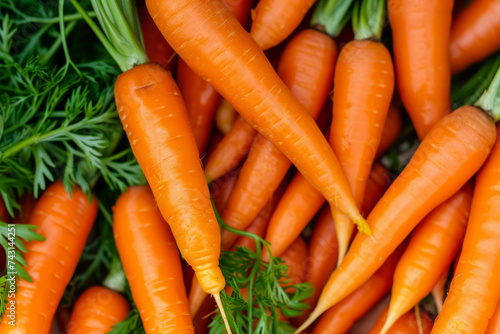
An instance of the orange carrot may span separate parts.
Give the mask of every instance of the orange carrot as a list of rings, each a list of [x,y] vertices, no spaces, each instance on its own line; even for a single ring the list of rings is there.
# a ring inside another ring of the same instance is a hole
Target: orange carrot
[[[129,302],[121,295],[113,291],[103,287],[93,286],[84,291],[77,300],[72,312],[67,331],[68,334],[78,334],[89,333],[96,334],[109,332],[113,326],[125,319],[130,310]]]
[[[500,296],[500,287],[497,282],[500,274],[500,231],[498,227],[500,216],[500,138],[496,143],[494,149],[486,163],[479,172],[477,176],[470,215],[459,261],[446,298],[443,307],[436,320],[432,333],[484,333],[493,314]]]
[[[443,116],[451,111],[450,88],[450,70],[449,49],[451,21],[453,0],[434,0],[426,1],[414,0],[408,1],[388,0],[388,10],[393,38],[393,50],[396,69],[398,90],[404,105],[409,114],[420,140],[422,140],[432,128]]]
[[[388,258],[384,264],[369,280],[338,304],[331,308],[322,316],[317,324],[314,328],[312,334],[340,334],[348,332],[356,320],[360,318],[367,312],[381,299],[390,291],[392,281],[392,277],[398,261],[403,251],[402,246]]]
[[[17,289],[14,299],[9,297],[7,307],[15,304],[14,317],[15,327],[8,322],[13,319],[4,314],[0,328],[1,334],[35,333],[46,334],[50,333],[53,317],[63,293],[73,274],[97,214],[97,201],[94,197],[91,204],[86,195],[79,189],[73,189],[70,197],[61,181],[58,181],[49,186],[38,201],[35,207],[29,223],[38,227],[37,233],[45,237],[45,241],[34,241],[27,244],[27,253],[25,257],[27,265],[27,271],[33,282],[22,280],[17,281]]]
[[[374,163],[368,179],[366,185],[365,195],[361,206],[362,214],[366,216],[369,214],[383,195],[391,183],[391,178],[387,169],[382,165],[378,163]]]
[[[157,207],[150,189],[146,186],[138,186],[130,188],[120,196],[114,209],[113,226],[114,238],[133,297],[139,311],[146,333],[194,333],[184,286],[183,275],[178,252],[172,233]]]
[[[404,314],[431,292],[443,272],[447,271],[457,252],[462,242],[464,237],[472,199],[473,188],[471,183],[467,183],[462,189],[431,212],[418,226],[413,233],[408,246],[397,266],[394,276],[390,305],[386,322],[381,332],[383,334]]]
[[[500,303],[497,303],[497,305],[495,311],[493,315],[490,319],[485,334],[495,334],[500,333]]]
[[[290,282],[286,284],[296,284],[301,283],[304,281],[306,269],[307,249],[307,245],[305,241],[299,236],[285,251],[281,257],[284,263],[288,265],[288,278]]]
[[[32,214],[37,201],[33,194],[29,193],[31,194],[24,194],[20,200],[21,209],[19,214],[15,215],[16,216],[12,219],[12,223],[19,224],[28,224]]]
[[[405,314],[389,329],[388,334],[427,334],[431,333],[433,323],[431,319],[427,314],[423,312],[419,312],[419,318],[414,311],[410,311]],[[387,314],[387,308],[381,315],[373,328],[368,334],[379,334],[385,321]]]
[[[210,190],[213,202],[218,212],[222,212],[224,209],[228,199],[235,184],[240,170],[234,170],[230,172],[212,182],[211,185]]]
[[[320,190],[332,207],[344,213],[360,226],[361,230],[369,233],[369,228],[358,210],[341,167],[313,119],[280,79],[263,53],[253,39],[241,26],[219,0],[171,1],[148,0],[146,4],[159,29],[172,47],[194,71],[205,79],[238,110],[239,114],[244,118],[288,157],[309,181]]]
[[[224,99],[222,99],[216,111],[215,118],[215,123],[218,129],[222,134],[226,135],[230,130],[233,125],[235,120],[237,116],[237,112],[231,104]]]
[[[449,273],[449,268],[446,268],[446,269],[441,275],[436,283],[432,289],[431,293],[433,297],[434,302],[436,306],[438,313],[441,311],[443,305],[445,290],[446,281],[447,281]]]
[[[332,274],[321,295],[316,308],[301,329],[305,328],[327,309],[336,304],[361,285],[377,270],[388,256],[423,218],[438,205],[450,197],[473,176],[487,158],[496,139],[497,131],[491,120],[479,108],[464,106],[441,119],[422,142],[409,163],[370,213],[367,219],[373,231],[372,236],[357,234],[344,261]]]
[[[294,0],[290,1],[270,0],[260,0],[252,14],[252,23],[250,33],[260,47],[264,50],[275,46],[285,40],[298,26],[308,11],[317,0]]]
[[[498,36],[500,33],[500,22],[498,18],[500,14],[500,0],[475,0],[462,11],[452,22],[450,41],[451,69],[452,73],[456,73],[485,58],[500,49],[500,40]]]
[[[376,159],[377,158],[382,155],[386,150],[392,146],[398,137],[402,129],[403,120],[398,106],[391,104],[385,121],[381,139],[375,155]]]

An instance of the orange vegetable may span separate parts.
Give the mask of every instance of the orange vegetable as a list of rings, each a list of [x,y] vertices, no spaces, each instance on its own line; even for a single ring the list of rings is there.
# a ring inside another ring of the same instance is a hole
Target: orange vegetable
[[[394,143],[398,137],[402,129],[402,124],[403,122],[399,106],[397,106],[392,103],[387,114],[379,145],[376,152],[375,157],[377,158],[387,151]]]
[[[444,334],[449,333],[484,333],[493,314],[500,296],[500,285],[498,285],[498,278],[500,274],[500,231],[498,227],[500,219],[500,139],[498,139],[492,152],[486,164],[482,167],[477,176],[470,215],[459,261],[446,299],[434,325],[432,333]]]
[[[344,260],[332,274],[321,295],[316,308],[301,329],[306,327],[326,310],[336,304],[361,285],[378,269],[389,255],[424,217],[438,205],[450,197],[473,176],[487,158],[496,139],[497,131],[491,120],[479,109],[469,106],[463,106],[440,120],[422,142],[409,163],[370,213],[367,219],[373,231],[373,235],[358,234],[352,244],[349,252]]]
[[[374,163],[373,165],[368,179],[366,185],[365,195],[361,206],[362,214],[366,216],[369,214],[383,195],[391,183],[391,177],[388,170],[382,165],[378,163]]]
[[[109,332],[113,326],[125,319],[130,310],[129,302],[121,295],[113,291],[103,287],[93,286],[84,291],[77,300],[73,309],[69,323],[67,333],[70,334],[104,334]]]
[[[433,323],[431,319],[427,314],[423,312],[419,312],[419,316],[418,318],[414,311],[410,311],[405,314],[389,329],[388,334],[427,334],[431,333]],[[379,334],[385,321],[387,313],[387,308],[381,315],[377,321],[374,327],[368,334]],[[421,329],[420,331],[419,326]]]
[[[120,196],[114,208],[113,225],[114,238],[133,297],[139,311],[145,330],[147,334],[156,333],[194,333],[184,283],[181,265],[177,247],[171,231],[157,207],[151,190],[146,186],[138,186],[130,188]]]
[[[500,303],[497,303],[497,305],[495,311],[493,315],[490,319],[485,334],[496,334],[500,332]]]
[[[446,283],[449,273],[449,268],[447,268],[442,274],[432,289],[431,293],[433,297],[438,313],[440,312],[442,308],[445,295],[445,287]]]
[[[419,138],[423,140],[426,135],[443,116],[451,111],[450,88],[450,62],[449,57],[450,34],[453,0],[431,0],[427,1],[413,0],[403,2],[399,0],[388,0],[388,10],[393,38],[393,49],[397,78],[398,89],[403,103],[410,116]]]
[[[500,0],[474,0],[452,21],[450,41],[451,69],[452,73],[456,73],[481,60],[500,49],[500,40],[498,37],[500,33],[500,21],[497,19],[500,15]]]
[[[91,204],[89,198],[79,189],[73,189],[71,197],[66,191],[62,182],[58,181],[48,187],[38,201],[29,223],[38,227],[36,232],[45,237],[45,241],[34,241],[27,244],[27,253],[25,257],[27,264],[27,271],[33,282],[22,280],[17,281],[17,291],[14,299],[9,297],[7,307],[13,302],[15,303],[15,327],[8,323],[11,319],[4,314],[0,328],[0,332],[4,334],[33,333],[46,334],[50,333],[53,318],[64,291],[74,272],[97,213],[97,201],[94,197]]]
[[[305,277],[307,260],[307,245],[305,241],[299,236],[285,251],[281,257],[285,264],[289,265],[288,272],[288,278],[290,282],[286,284],[295,284],[302,283]]]
[[[240,170],[232,170],[232,171],[217,179],[211,183],[210,190],[213,202],[218,212],[222,212],[224,209],[231,192],[237,180],[238,175]]]
[[[215,118],[215,123],[218,129],[221,133],[225,135],[229,132],[232,127],[237,116],[237,112],[231,104],[224,99],[222,99],[216,111]]]

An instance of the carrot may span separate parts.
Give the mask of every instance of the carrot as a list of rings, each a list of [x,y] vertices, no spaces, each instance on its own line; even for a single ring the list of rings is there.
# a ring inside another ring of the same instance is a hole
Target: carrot
[[[453,0],[410,1],[388,0],[388,9],[393,38],[393,48],[397,79],[397,86],[403,103],[412,121],[420,140],[422,140],[432,128],[443,116],[451,111],[450,88],[450,67],[449,52],[450,32]]]
[[[436,283],[432,289],[431,293],[438,313],[441,311],[444,299],[446,281],[447,281],[449,273],[449,268],[447,268],[441,275]]]
[[[497,303],[494,314],[493,315],[490,319],[485,334],[495,334],[500,332],[500,303]]]
[[[380,157],[384,153],[392,146],[398,137],[402,129],[403,120],[398,106],[393,103],[390,107],[385,121],[381,139],[375,155],[376,158]]]
[[[71,197],[67,192],[62,182],[58,181],[48,187],[38,201],[29,223],[38,227],[37,232],[45,237],[45,241],[34,241],[27,244],[27,253],[25,257],[27,265],[27,271],[34,282],[22,280],[17,281],[17,290],[14,298],[9,298],[7,306],[15,304],[14,319],[15,326],[10,323],[13,319],[4,314],[0,328],[0,333],[35,333],[46,334],[50,333],[53,318],[64,291],[74,272],[97,213],[97,201],[94,197],[91,204],[86,195],[78,188],[72,190]]]
[[[473,188],[471,183],[467,183],[462,189],[435,209],[418,225],[411,238],[408,246],[397,266],[394,276],[390,305],[386,322],[380,333],[386,333],[392,325],[430,292],[439,279],[443,272],[447,271],[457,252],[462,242],[464,237],[471,204]]]
[[[266,58],[253,39],[218,0],[172,1],[147,0],[146,4],[159,29],[169,43],[192,69],[206,80],[238,110],[239,114],[282,151],[310,182],[319,189],[333,208],[337,208],[351,218],[366,234],[370,231],[361,215],[350,192],[348,183],[335,156],[312,118],[279,78]]]
[[[185,103],[191,126],[196,142],[200,156],[203,156],[211,133],[214,118],[217,107],[220,101],[220,95],[216,92],[214,88],[202,79],[191,70],[182,59],[179,59],[177,66],[177,82]]]
[[[15,216],[12,220],[12,223],[19,224],[28,224],[32,214],[37,201],[33,194],[29,193],[31,194],[24,194],[20,200],[21,209],[19,214]]]
[[[214,204],[218,212],[222,212],[224,209],[231,192],[236,182],[239,172],[240,171],[236,169],[226,174],[222,177],[217,179],[211,183],[210,191],[212,198]]]
[[[238,21],[245,30],[248,27],[250,19],[252,5],[253,7],[254,0],[221,0],[224,4],[230,11]]]
[[[372,236],[358,234],[352,244],[349,252],[343,262],[332,274],[321,295],[316,308],[301,329],[306,327],[326,310],[340,301],[362,284],[377,270],[388,256],[423,218],[438,205],[450,197],[473,176],[487,158],[496,138],[497,132],[492,122],[479,108],[464,106],[441,119],[422,142],[409,163],[370,213],[367,219],[373,231]]]
[[[234,122],[230,130],[209,156],[205,168],[205,174],[208,182],[212,182],[236,167],[243,159],[247,154],[254,139],[257,133],[257,131],[241,117],[237,117]]]
[[[113,231],[116,244],[133,297],[139,311],[146,333],[194,333],[185,290],[181,265],[177,248],[171,231],[157,207],[150,189],[146,186],[137,186],[130,188],[120,196],[114,208],[113,225]]]
[[[307,245],[305,241],[299,236],[285,251],[281,257],[284,263],[288,265],[288,278],[290,282],[286,284],[295,284],[302,283],[304,280],[306,271],[307,249]]]
[[[500,13],[500,0],[475,0],[462,11],[452,22],[450,40],[450,52],[451,72],[456,73],[485,58],[500,49],[500,40],[497,38],[500,33],[500,23],[498,20]]]
[[[331,308],[322,316],[312,332],[312,334],[330,334],[339,333],[337,334],[347,333],[357,319],[361,318],[368,311],[381,299],[390,291],[392,281],[392,277],[398,261],[403,251],[402,246],[394,252],[370,279],[338,304]]]
[[[308,28],[296,35],[287,45],[280,60],[277,71],[283,81],[314,119],[317,118],[327,98],[331,85],[337,52],[337,47],[333,39],[322,33]],[[230,226],[237,229],[245,229],[255,218],[265,205],[279,185],[291,165],[290,160],[284,155],[268,140],[259,134],[254,140],[247,159],[243,165],[236,184],[229,198],[221,218]],[[222,248],[229,248],[234,242],[237,236],[224,230],[222,234]]]
[[[255,40],[261,49],[266,50],[284,41],[298,26],[308,11],[317,0],[295,0],[291,1],[269,0],[260,0],[252,14],[252,23],[250,31],[251,35]]]
[[[114,325],[124,320],[129,312],[130,308],[128,301],[121,295],[113,291],[103,287],[93,286],[84,291],[77,300],[73,309],[67,329],[67,334],[76,334],[89,333],[96,334],[109,332]]]
[[[486,163],[479,172],[477,176],[470,215],[459,261],[442,309],[437,318],[432,333],[484,333],[488,325],[488,321],[492,316],[500,296],[500,287],[497,282],[500,268],[500,232],[498,228],[498,222],[500,218],[500,140],[496,141],[495,147]]]
[[[382,165],[378,163],[374,163],[368,179],[366,185],[365,195],[362,203],[361,208],[363,215],[367,216],[375,206],[380,199],[383,195],[391,183],[391,178],[387,169]]]
[[[410,311],[405,314],[389,329],[388,334],[427,334],[431,333],[433,323],[431,319],[427,314],[423,312],[419,312],[420,316],[418,318],[414,311]],[[373,328],[368,334],[379,334],[385,321],[387,314],[387,308],[381,315]]]
[[[231,104],[224,99],[222,99],[216,111],[215,118],[215,124],[220,132],[225,135],[229,132],[234,123],[237,116],[237,112]]]

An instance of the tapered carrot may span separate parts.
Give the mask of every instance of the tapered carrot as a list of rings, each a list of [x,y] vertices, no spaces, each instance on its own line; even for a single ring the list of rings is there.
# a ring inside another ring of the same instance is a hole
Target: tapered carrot
[[[485,58],[500,49],[500,41],[498,37],[500,33],[500,23],[498,19],[500,12],[500,0],[475,0],[466,7],[452,22],[450,41],[451,69],[452,73],[456,73]]]
[[[111,330],[113,326],[125,319],[130,310],[130,306],[127,300],[118,293],[103,287],[93,286],[84,291],[77,300],[73,309],[67,330],[67,334],[94,334],[107,333]]]
[[[297,27],[316,0],[295,0],[291,1],[269,0],[260,0],[252,14],[252,23],[250,33],[260,47],[264,50],[275,46],[285,40]]]
[[[381,333],[384,334],[401,316],[407,312],[422,299],[430,293],[444,271],[448,269],[456,254],[462,242],[464,237],[472,199],[473,188],[471,183],[467,183],[462,189],[427,215],[414,231],[408,246],[399,262],[395,272],[390,305],[387,318]]]
[[[382,155],[386,150],[392,146],[398,137],[402,129],[403,122],[399,106],[393,104],[392,103],[390,107],[384,124],[383,133],[378,147],[375,156],[378,157]]]
[[[500,231],[497,226],[500,219],[500,140],[499,138],[488,160],[477,175],[471,210],[461,254],[443,307],[436,320],[432,333],[484,333],[493,314],[500,296],[500,287],[497,282],[500,274]]]
[[[238,110],[239,114],[282,151],[310,182],[319,189],[333,208],[337,208],[351,218],[366,234],[370,231],[359,211],[351,194],[348,183],[336,158],[313,119],[280,79],[263,53],[253,39],[222,4],[218,0],[170,1],[148,0],[146,4],[159,29],[172,47],[194,71],[208,81]],[[194,21],[198,24],[189,24]]]
[[[384,264],[369,280],[338,304],[331,308],[322,316],[312,332],[312,334],[338,334],[347,333],[357,319],[361,318],[368,311],[381,299],[389,292],[391,287],[393,274],[399,259],[404,249],[401,247],[388,258]]]
[[[389,329],[388,334],[427,334],[431,333],[433,322],[427,314],[423,312],[419,312],[419,316],[418,317],[414,311],[410,311],[405,314]],[[372,329],[368,334],[379,334],[385,321],[387,313],[387,308],[381,315]]]
[[[237,116],[237,112],[231,104],[224,99],[222,99],[217,109],[215,117],[215,124],[220,132],[225,135],[229,132]]]
[[[500,303],[497,303],[497,305],[495,311],[493,315],[490,319],[485,334],[495,334],[500,333]]]
[[[133,297],[139,311],[146,333],[194,333],[185,290],[183,276],[178,251],[171,231],[157,207],[151,190],[146,186],[137,186],[130,188],[120,196],[114,208],[113,225],[113,231],[116,244]]]
[[[451,20],[453,0],[440,0],[424,1],[414,0],[408,1],[388,0],[388,10],[393,38],[393,50],[396,69],[398,90],[404,105],[409,114],[420,140],[424,138],[438,120],[451,111],[450,88],[450,70],[449,49]]]
[[[38,201],[30,220],[30,224],[38,227],[37,233],[45,237],[45,241],[34,241],[27,244],[27,253],[25,257],[27,265],[27,271],[33,282],[22,280],[17,281],[17,289],[14,299],[9,297],[7,306],[14,304],[14,326],[8,322],[13,319],[4,314],[0,328],[0,332],[5,334],[34,333],[47,334],[51,332],[52,320],[65,289],[73,274],[97,214],[97,201],[94,197],[91,204],[86,195],[78,188],[72,190],[71,197],[67,192],[62,182],[58,181],[48,187]]]
[[[343,262],[332,274],[321,295],[316,308],[301,329],[305,328],[327,309],[336,304],[362,284],[379,268],[384,260],[424,217],[438,205],[450,197],[473,176],[487,158],[496,139],[497,131],[491,120],[479,108],[464,106],[441,119],[422,142],[409,163],[370,213],[367,219],[373,231],[372,236],[358,234],[352,244],[349,252]]]

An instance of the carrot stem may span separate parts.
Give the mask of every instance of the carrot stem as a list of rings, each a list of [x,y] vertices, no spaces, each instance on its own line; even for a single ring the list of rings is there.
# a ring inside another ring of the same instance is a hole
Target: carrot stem
[[[125,290],[126,283],[127,283],[125,274],[120,260],[118,256],[114,256],[112,260],[111,266],[110,267],[110,271],[104,280],[102,284],[103,286],[115,291],[122,292],[122,294]]]
[[[220,311],[228,334],[232,334],[232,332],[227,319],[222,303],[219,292],[218,293],[213,294],[213,295],[217,305]]]
[[[332,37],[337,37],[351,17],[352,13],[352,6],[353,0],[320,0],[314,12],[311,22],[311,26],[320,31],[325,32]]]
[[[474,106],[480,107],[484,111],[492,118],[495,123],[500,120],[500,66],[496,72],[495,76],[487,89],[476,102]]]
[[[365,1],[355,3],[352,17],[352,21],[355,39],[358,40],[370,39],[371,40],[380,41],[385,17],[384,15],[385,1],[381,0],[363,0]]]

